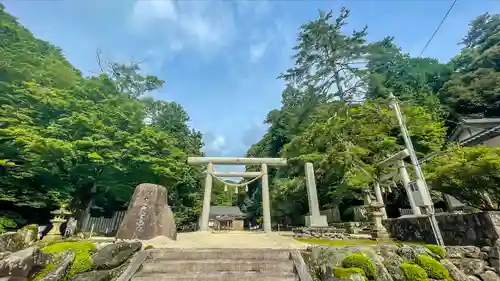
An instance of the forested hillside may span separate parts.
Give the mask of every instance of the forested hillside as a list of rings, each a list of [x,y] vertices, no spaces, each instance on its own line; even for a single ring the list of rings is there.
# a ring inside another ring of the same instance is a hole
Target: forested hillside
[[[249,149],[248,156],[283,157],[289,158],[290,166],[272,172],[272,209],[275,222],[298,222],[308,211],[303,166],[306,161],[314,162],[320,203],[322,210],[339,203],[344,216],[352,215],[352,204],[362,204],[363,195],[381,172],[373,165],[404,148],[395,116],[388,106],[387,96],[391,92],[399,98],[418,157],[433,153],[437,155],[426,166],[427,181],[435,191],[444,191],[477,208],[498,209],[500,178],[500,150],[483,147],[461,148],[446,143],[446,133],[463,117],[500,117],[500,16],[485,14],[473,20],[462,41],[462,50],[450,62],[442,63],[433,58],[413,57],[396,45],[390,34],[376,42],[369,42],[365,39],[370,27],[347,34],[343,32],[351,11],[344,7],[339,13],[320,12],[318,18],[301,26],[294,51],[293,66],[278,77],[287,83],[287,88],[283,91],[281,108],[272,110],[264,122],[270,126],[263,138]],[[258,183],[252,184],[250,198],[243,207],[254,217],[260,217],[260,191]],[[495,204],[487,204],[482,196],[489,193]],[[396,191],[393,200],[400,198]]]
[[[6,226],[12,226],[11,218],[20,223],[39,218],[41,223],[48,223],[47,213],[67,201],[74,211],[83,210],[91,206],[94,211],[108,213],[125,208],[136,184],[148,182],[164,185],[168,189],[169,201],[175,213],[177,221],[181,224],[195,220],[200,208],[200,171],[186,164],[187,155],[201,155],[202,137],[199,132],[191,130],[187,125],[189,116],[179,104],[146,98],[147,93],[161,88],[164,82],[158,78],[141,74],[139,65],[110,63],[104,66],[104,72],[97,76],[85,77],[66,60],[59,49],[47,42],[37,39],[6,12],[0,3],[0,201],[3,212],[0,219]]]

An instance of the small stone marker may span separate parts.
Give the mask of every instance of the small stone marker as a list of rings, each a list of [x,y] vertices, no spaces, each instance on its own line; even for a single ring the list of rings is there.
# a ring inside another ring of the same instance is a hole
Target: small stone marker
[[[173,214],[168,205],[167,198],[167,192],[166,188],[160,185],[145,183],[137,186],[133,195],[127,211],[121,224],[116,234],[116,238],[121,239],[130,239],[149,240],[158,236],[165,236],[173,240],[177,239],[177,232]]]

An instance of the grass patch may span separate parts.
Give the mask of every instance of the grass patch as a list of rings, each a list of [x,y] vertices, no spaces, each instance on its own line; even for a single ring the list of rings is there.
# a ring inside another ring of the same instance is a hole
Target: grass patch
[[[426,245],[422,242],[404,242],[393,240],[381,240],[359,239],[333,240],[320,239],[312,238],[295,238],[297,241],[309,244],[316,245],[321,245],[337,247],[349,246],[370,245],[377,245],[381,244],[388,245],[395,245],[403,243],[409,245]]]
[[[43,270],[35,275],[32,279],[29,280],[33,281],[37,281],[43,278],[49,273],[57,267],[56,264],[49,263],[51,264],[47,264]]]

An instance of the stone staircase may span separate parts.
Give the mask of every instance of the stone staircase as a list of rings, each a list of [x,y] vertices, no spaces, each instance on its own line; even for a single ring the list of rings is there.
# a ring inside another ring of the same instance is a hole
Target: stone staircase
[[[148,250],[149,254],[147,258],[131,279],[131,281],[171,281],[175,280],[190,281],[216,281],[220,280],[229,281],[295,281],[299,280],[294,267],[294,263],[291,258],[290,250],[264,249],[155,249],[153,250]]]

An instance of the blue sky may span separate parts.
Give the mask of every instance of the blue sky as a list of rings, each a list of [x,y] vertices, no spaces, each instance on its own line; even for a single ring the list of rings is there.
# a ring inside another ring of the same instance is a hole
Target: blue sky
[[[360,28],[368,24],[368,40],[373,41],[389,35],[396,37],[396,41],[405,51],[418,55],[453,0],[423,0],[277,1],[251,1],[137,0],[3,0],[7,10],[18,18],[20,22],[37,36],[61,47],[70,62],[87,74],[97,73],[96,49],[101,48],[105,60],[126,62],[131,60],[142,61],[144,70],[166,80],[165,89],[155,94],[156,98],[179,102],[191,116],[191,126],[205,133],[206,153],[213,156],[243,156],[250,145],[259,140],[266,129],[262,122],[269,111],[279,107],[283,83],[275,78],[291,65],[292,48],[300,25],[316,17],[318,9],[338,11],[343,5],[351,9],[349,29]],[[500,1],[474,0],[459,0],[451,14],[434,40],[423,55],[445,61],[457,54],[460,48],[457,43],[465,34],[469,21],[483,12],[500,13]]]

